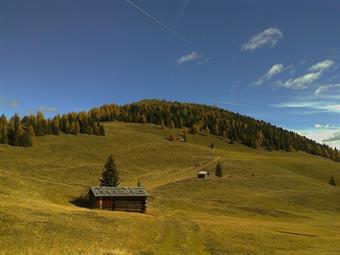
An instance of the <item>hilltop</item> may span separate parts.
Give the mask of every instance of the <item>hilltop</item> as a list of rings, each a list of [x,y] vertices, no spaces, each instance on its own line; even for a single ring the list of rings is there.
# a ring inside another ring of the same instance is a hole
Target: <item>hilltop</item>
[[[105,131],[104,126],[99,122],[117,121],[121,121],[129,123],[149,123],[171,128],[189,128],[189,132],[193,134],[202,134],[207,135],[212,134],[223,138],[232,144],[238,142],[255,149],[262,148],[269,150],[302,151],[315,155],[329,158],[335,161],[340,161],[340,153],[336,148],[332,148],[324,144],[320,144],[312,140],[298,134],[273,125],[269,123],[236,113],[231,112],[220,108],[199,104],[175,102],[153,99],[155,100],[142,100],[138,102],[124,105],[108,104],[102,106],[98,108],[93,108],[88,111],[76,112],[55,116],[51,119],[45,119],[43,113],[39,112],[35,115],[25,116],[22,120],[16,113],[8,122],[4,114],[0,118],[0,143],[27,147],[32,146],[33,136],[55,135],[59,135],[60,133],[78,135],[78,134],[99,135],[105,135]]]
[[[184,128],[162,129],[160,125],[127,123],[115,121],[104,123],[106,136],[76,135],[43,136],[35,138],[33,147],[26,148],[0,145],[0,242],[0,254],[135,254],[143,255],[182,254],[209,254],[213,255],[230,254],[338,254],[340,249],[340,188],[328,184],[330,177],[334,176],[336,181],[340,182],[340,164],[332,160],[298,151],[268,150],[264,148],[253,149],[236,141],[232,144],[222,137],[213,135],[187,134],[188,143],[167,140],[170,133],[181,135]],[[93,210],[83,207],[81,196],[85,195],[90,185],[97,185],[107,156],[112,153],[120,171],[122,186],[135,185],[139,179],[150,194],[148,214],[141,214]],[[222,162],[225,177],[200,180],[194,178],[198,170],[213,170],[217,162]],[[211,143],[215,144],[214,149],[209,148]]]

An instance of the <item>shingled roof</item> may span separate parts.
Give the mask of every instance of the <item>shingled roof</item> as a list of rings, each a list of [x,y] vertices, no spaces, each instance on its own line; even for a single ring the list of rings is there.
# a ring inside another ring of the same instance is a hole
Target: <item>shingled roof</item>
[[[94,186],[90,188],[90,189],[95,197],[141,197],[145,197],[148,195],[144,188],[140,187],[114,187],[98,186]]]

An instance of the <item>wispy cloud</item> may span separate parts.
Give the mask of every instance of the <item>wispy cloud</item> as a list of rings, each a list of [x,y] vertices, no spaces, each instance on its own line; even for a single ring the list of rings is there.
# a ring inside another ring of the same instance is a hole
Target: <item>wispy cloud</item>
[[[310,72],[322,72],[334,66],[335,64],[335,62],[331,60],[324,60],[324,61],[317,63],[311,67],[309,69]]]
[[[309,113],[335,113],[340,114],[340,103],[335,102],[331,102],[324,100],[316,100],[312,101],[292,101],[271,105],[277,108],[290,108],[301,109],[310,110]]]
[[[176,62],[178,65],[185,64],[183,63],[194,61],[200,59],[203,55],[194,51],[190,53],[182,56],[177,59]]]
[[[314,94],[319,97],[321,98],[336,99],[340,99],[340,83],[335,83],[337,84],[325,84],[321,85],[316,89]]]
[[[173,35],[187,43],[191,43],[189,41],[180,34],[177,32],[172,28],[165,24],[161,21],[149,13],[148,12],[137,5],[130,0],[125,0],[127,3],[139,11],[147,17],[149,18],[161,26],[167,31]]]
[[[320,78],[321,74],[322,73],[319,72],[315,73],[308,73],[301,76],[295,78],[291,78],[284,82],[279,82],[278,84],[283,87],[294,89],[305,89],[311,85],[314,82]]]
[[[329,124],[323,124],[325,125],[321,124],[318,123],[313,126],[318,129],[325,128],[326,128],[326,129],[331,127],[331,125]]]
[[[324,60],[324,61],[317,63],[309,68],[308,70],[309,72],[301,76],[300,76],[286,80],[285,82],[279,81],[276,84],[279,86],[283,87],[297,90],[298,89],[304,89],[308,88],[315,82],[320,79],[321,75],[327,70],[334,66],[335,62],[331,60]]]
[[[255,82],[255,85],[260,85],[267,81],[268,81],[274,76],[284,71],[284,65],[282,64],[275,64],[263,75]]]
[[[55,107],[40,106],[37,110],[44,113],[53,113],[57,112],[57,108]]]
[[[315,128],[311,129],[293,130],[291,130],[301,135],[305,136],[322,144],[326,144],[332,147],[334,147],[340,149],[340,129],[332,128]]]
[[[3,98],[0,97],[0,105],[2,105],[4,107],[14,109],[18,107],[20,102],[18,101],[20,100],[18,100]]]
[[[339,129],[329,137],[323,140],[323,142],[340,142],[340,129]]]
[[[283,34],[278,28],[274,27],[270,27],[261,32],[254,36],[246,43],[241,46],[242,51],[251,51],[264,46],[267,45],[271,45],[269,46],[274,47],[276,45],[279,40],[283,38]]]
[[[190,0],[184,0],[182,5],[176,17],[173,27],[177,26],[178,22],[179,23],[183,16],[185,10],[189,4],[190,2]]]

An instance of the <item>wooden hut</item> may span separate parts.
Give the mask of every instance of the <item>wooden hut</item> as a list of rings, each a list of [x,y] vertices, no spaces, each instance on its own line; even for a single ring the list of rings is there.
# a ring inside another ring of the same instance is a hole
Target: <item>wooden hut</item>
[[[89,197],[93,208],[97,208],[111,210],[124,211],[139,212],[145,213],[147,206],[146,200],[148,195],[144,188],[140,187],[114,187],[96,186],[92,186],[89,191]]]
[[[197,174],[197,178],[206,179],[209,177],[209,172],[205,171],[199,171]]]

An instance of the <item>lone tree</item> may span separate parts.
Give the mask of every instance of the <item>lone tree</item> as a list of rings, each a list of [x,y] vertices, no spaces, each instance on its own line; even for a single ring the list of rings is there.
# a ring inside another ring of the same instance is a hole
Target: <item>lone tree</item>
[[[119,176],[112,154],[108,157],[108,159],[104,167],[104,170],[102,174],[101,185],[102,186],[115,187],[119,185],[120,180]]]
[[[218,162],[216,166],[215,172],[215,176],[219,177],[219,178],[223,176],[223,171],[222,166],[220,162]]]
[[[332,176],[329,182],[330,185],[335,186],[336,186],[336,184],[334,176]]]

